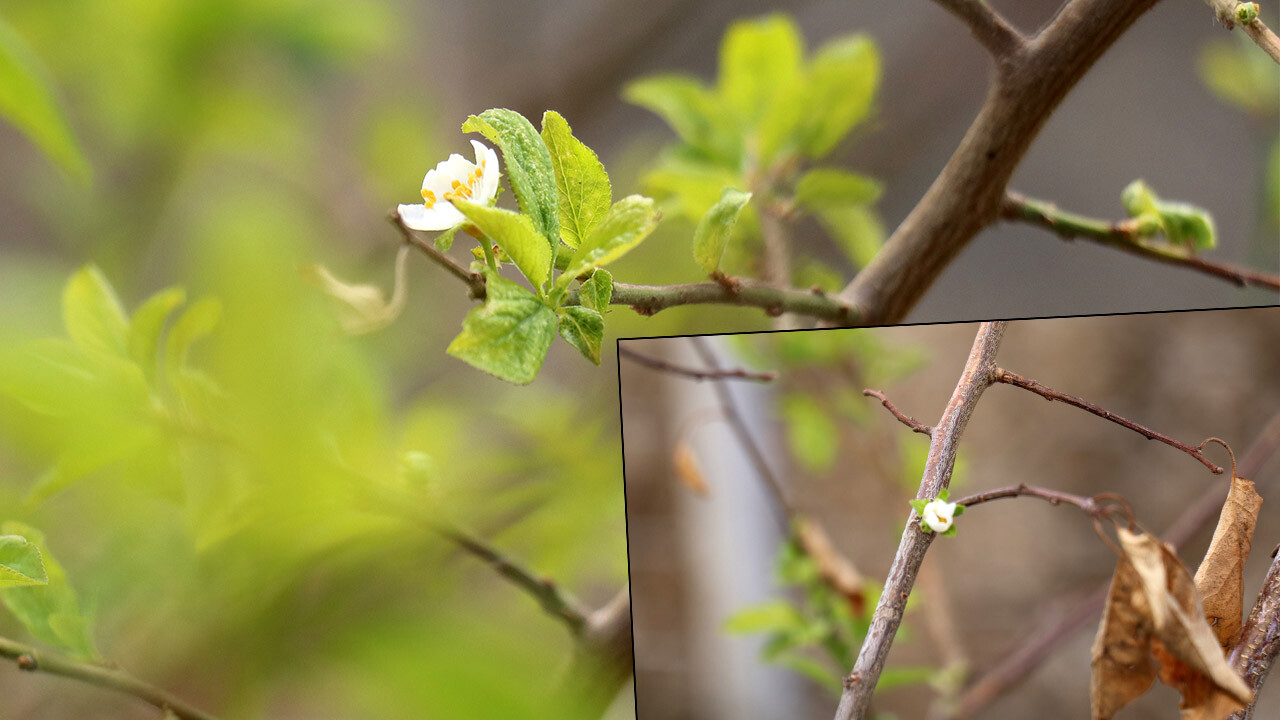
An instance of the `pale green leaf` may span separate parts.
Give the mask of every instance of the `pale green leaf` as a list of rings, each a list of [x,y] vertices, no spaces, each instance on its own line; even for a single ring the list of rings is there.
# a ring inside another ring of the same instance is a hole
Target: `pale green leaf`
[[[502,152],[509,183],[523,213],[530,217],[534,227],[551,246],[553,256],[560,237],[558,199],[555,173],[547,146],[529,121],[520,114],[508,109],[489,109],[477,116],[470,116],[461,128],[465,132],[479,132],[498,147]]]
[[[14,534],[0,535],[0,588],[44,585],[48,584],[48,577],[38,548],[24,537]]]
[[[838,447],[838,432],[835,424],[819,402],[809,394],[790,394],[783,401],[783,413],[787,426],[787,438],[793,454],[806,469],[816,472],[828,470],[834,461]]]
[[[64,288],[63,297],[63,318],[65,327],[72,340],[80,347],[127,357],[128,322],[122,306],[110,284],[100,270],[90,264],[73,274]]]
[[[717,270],[739,214],[751,199],[752,195],[730,188],[724,188],[719,201],[702,217],[695,231],[693,246],[693,253],[696,261],[705,272],[711,273]]]
[[[86,182],[90,175],[90,168],[56,100],[47,74],[30,48],[10,25],[0,18],[0,115],[23,133],[70,176]]]
[[[762,18],[735,22],[727,31],[720,47],[719,92],[729,109],[742,119],[745,129],[753,128],[764,115],[770,104],[778,95],[780,89],[790,87],[796,83],[801,70],[803,50],[803,41],[793,20],[787,15],[779,13]]]
[[[571,247],[576,248],[612,205],[612,190],[607,172],[595,153],[575,137],[565,119],[557,112],[547,110],[542,119],[542,137],[550,153],[560,198],[559,213],[561,238]]]
[[[221,303],[215,298],[203,298],[190,306],[173,324],[166,339],[165,364],[166,372],[173,375],[185,366],[189,352],[195,342],[210,334],[216,326],[221,316]]]
[[[599,366],[604,325],[603,317],[597,310],[581,306],[568,306],[561,309],[559,324],[560,335],[572,346],[580,351],[586,358]]]
[[[712,92],[698,79],[683,75],[657,75],[631,82],[624,90],[623,96],[627,101],[645,108],[662,117],[681,140],[708,156],[731,164],[735,163],[739,152],[739,143],[730,136],[738,131],[725,115],[722,105]]]
[[[579,300],[582,306],[596,310],[602,314],[606,312],[611,300],[613,287],[612,275],[606,270],[598,267],[592,274],[589,279],[582,284],[579,290]]]
[[[1209,212],[1192,204],[1162,200],[1143,180],[1135,180],[1122,191],[1121,202],[1126,212],[1139,222],[1139,232],[1145,236],[1157,232],[1162,233],[1170,244],[1185,246],[1194,251],[1209,249],[1216,245],[1216,232],[1212,218]]]
[[[906,666],[902,667],[888,667],[884,669],[876,685],[876,691],[886,691],[906,686],[931,683],[938,675],[940,671],[938,668],[930,666]]]
[[[552,248],[538,232],[534,224],[528,216],[503,209],[483,206],[465,201],[458,200],[453,203],[471,222],[500,247],[535,288],[541,288],[550,277],[552,260]]]
[[[644,188],[662,201],[664,211],[681,216],[696,224],[720,198],[724,188],[742,182],[737,174],[717,165],[681,157],[664,157],[657,168],[645,175]]]
[[[47,585],[5,588],[0,591],[0,599],[33,637],[58,648],[79,659],[91,659],[97,656],[91,638],[88,618],[83,615],[77,598],[67,579],[65,571],[50,552],[43,534],[21,523],[8,522],[0,526],[0,533],[22,536],[38,548],[47,576]]]
[[[447,252],[451,249],[457,232],[460,226],[456,226],[440,233],[432,240],[435,247],[443,252]]]
[[[795,191],[795,200],[808,208],[815,210],[842,207],[867,205],[876,202],[880,196],[882,189],[881,184],[874,179],[844,170],[832,168],[815,168],[803,174],[797,183]]]
[[[142,368],[149,378],[153,376],[158,360],[158,349],[165,324],[172,313],[185,302],[186,297],[184,289],[175,287],[154,294],[135,311],[129,323],[128,344],[129,357]]]
[[[867,207],[833,207],[821,209],[817,213],[819,221],[835,239],[854,265],[860,268],[866,267],[880,250],[886,239],[885,230],[876,213]]]
[[[616,203],[594,228],[574,254],[567,269],[557,280],[557,287],[566,287],[573,279],[586,273],[594,267],[604,266],[622,256],[643,241],[653,230],[660,218],[652,199],[632,194]]]
[[[449,345],[447,352],[479,369],[514,383],[527,384],[534,379],[556,334],[557,317],[555,312],[527,289],[492,272],[488,272],[485,304],[469,312],[463,323],[463,331]]]
[[[724,631],[733,634],[754,634],[768,632],[795,632],[804,628],[804,620],[793,605],[784,601],[771,601],[738,610],[724,622]]]
[[[854,35],[835,40],[821,47],[812,60],[802,84],[797,107],[804,110],[795,130],[794,147],[811,158],[819,158],[829,154],[847,134],[870,113],[880,79],[880,57],[873,41],[864,35]]]

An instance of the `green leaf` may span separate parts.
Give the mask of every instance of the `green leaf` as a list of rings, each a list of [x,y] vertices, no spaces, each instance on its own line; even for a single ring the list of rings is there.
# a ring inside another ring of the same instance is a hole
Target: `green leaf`
[[[720,47],[719,92],[729,109],[744,120],[746,128],[753,128],[764,115],[771,103],[779,95],[779,89],[794,86],[802,68],[803,41],[793,20],[787,15],[779,13],[762,18],[736,22],[727,31]]]
[[[14,534],[0,535],[0,588],[44,585],[48,585],[48,577],[38,548],[24,537]]]
[[[944,537],[955,537],[957,534],[957,525],[953,523],[948,529],[940,534]]]
[[[874,179],[844,170],[831,168],[815,168],[804,174],[797,183],[795,193],[795,200],[808,208],[816,210],[842,207],[867,205],[877,201],[882,191],[881,184]]]
[[[708,156],[734,165],[740,152],[736,141],[730,138],[728,131],[738,129],[722,126],[729,124],[719,100],[700,80],[686,75],[657,75],[631,82],[624,90],[623,96],[627,101],[645,108],[662,117],[681,140]]]
[[[597,310],[581,306],[569,306],[561,309],[559,323],[559,333],[567,342],[595,364],[599,366],[604,326],[603,316]]]
[[[965,513],[966,506],[962,505],[957,505],[953,512],[953,518],[959,517]]]
[[[499,147],[503,155],[509,182],[522,212],[531,218],[534,226],[550,245],[553,256],[560,238],[558,196],[555,173],[548,148],[530,122],[520,114],[508,109],[489,109],[477,116],[470,116],[461,128],[465,132],[478,132]]]
[[[787,602],[778,600],[764,603],[740,609],[727,619],[724,624],[724,631],[731,634],[754,634],[768,632],[794,632],[804,629],[804,621],[794,606]]]
[[[556,281],[557,288],[564,288],[575,278],[582,275],[592,268],[602,266],[614,261],[642,242],[653,230],[660,217],[656,210],[652,199],[637,195],[631,195],[614,204],[583,242],[571,259],[568,267]]]
[[[838,432],[835,424],[820,403],[810,395],[795,393],[787,396],[783,402],[783,414],[787,424],[787,436],[792,453],[806,469],[816,472],[828,470],[834,462],[838,445]]]
[[[10,535],[20,535],[38,548],[47,576],[47,584],[36,586],[3,588],[0,592],[0,600],[36,639],[59,648],[78,659],[91,659],[97,656],[89,631],[89,620],[82,613],[74,591],[69,584],[65,571],[50,552],[42,533],[21,523],[9,522],[0,526],[0,532]]]
[[[694,234],[693,252],[695,260],[708,274],[717,270],[734,226],[740,212],[751,199],[752,194],[739,191],[732,188],[724,188],[720,199],[700,220]]]
[[[1170,244],[1185,246],[1194,251],[1209,249],[1216,245],[1216,233],[1211,215],[1206,210],[1186,203],[1161,200],[1143,180],[1135,180],[1122,191],[1121,202],[1126,212],[1139,222],[1139,231],[1143,236],[1161,232]]]
[[[856,267],[865,268],[880,250],[885,241],[885,230],[877,216],[873,211],[865,207],[833,207],[817,210],[818,221],[834,238],[850,260]]]
[[[910,499],[909,504],[917,514],[923,514],[925,506],[928,504],[929,500],[925,499]]]
[[[64,324],[73,341],[80,347],[126,357],[128,322],[120,302],[110,284],[95,266],[89,265],[74,273],[64,288],[62,303]]]
[[[527,216],[504,209],[487,207],[459,200],[452,203],[486,235],[501,247],[535,288],[541,288],[550,277],[552,260],[552,248],[538,232],[533,221]]]
[[[873,41],[864,35],[853,35],[832,41],[820,48],[812,60],[792,106],[801,112],[790,138],[779,138],[772,141],[780,145],[791,145],[810,158],[820,158],[830,153],[849,131],[868,116],[879,84],[880,74],[880,57]]]
[[[171,376],[177,374],[186,364],[190,350],[195,342],[210,334],[216,326],[221,316],[221,303],[215,298],[203,298],[190,306],[174,323],[169,332],[166,340],[165,361],[166,372]]]
[[[446,349],[449,354],[502,379],[519,384],[527,384],[534,379],[556,334],[557,317],[555,312],[527,289],[493,272],[487,272],[486,300],[484,305],[470,311],[464,320],[462,331]]]
[[[129,357],[142,368],[148,377],[153,377],[158,360],[158,350],[161,336],[166,322],[173,311],[185,302],[186,297],[184,289],[174,287],[154,294],[135,311],[129,323],[128,340],[128,349]]]
[[[884,669],[876,685],[876,691],[881,692],[891,690],[895,688],[932,682],[939,672],[938,668],[930,666],[908,666],[904,667],[889,667]]]
[[[720,198],[725,187],[742,183],[738,174],[711,163],[673,156],[663,157],[659,165],[644,177],[644,188],[662,201],[664,212],[670,212],[686,218],[696,224]]]
[[[47,74],[30,48],[10,25],[0,18],[0,115],[22,132],[70,176],[81,181],[89,181],[90,168],[56,100]]]
[[[611,300],[613,285],[612,275],[606,270],[602,268],[597,268],[588,280],[582,284],[579,290],[579,302],[584,307],[596,310],[602,314],[606,312]]]
[[[437,235],[433,241],[435,247],[443,252],[448,252],[452,247],[456,234],[459,229],[458,225]]]
[[[612,190],[607,172],[595,153],[575,137],[565,119],[557,112],[547,110],[542,119],[542,138],[550,153],[560,199],[559,216],[561,237],[570,247],[577,248],[612,205]]]
[[[789,653],[780,656],[774,661],[778,664],[787,667],[805,676],[838,696],[841,692],[842,682],[839,673],[833,670],[817,660],[806,656]]]

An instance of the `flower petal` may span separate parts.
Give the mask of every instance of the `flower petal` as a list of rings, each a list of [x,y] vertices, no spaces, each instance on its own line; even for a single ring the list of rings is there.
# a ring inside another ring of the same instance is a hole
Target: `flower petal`
[[[414,230],[425,231],[438,231],[450,229],[464,221],[465,217],[450,203],[442,200],[429,209],[422,204],[416,204],[412,205],[402,204],[398,206],[398,212],[404,224]]]

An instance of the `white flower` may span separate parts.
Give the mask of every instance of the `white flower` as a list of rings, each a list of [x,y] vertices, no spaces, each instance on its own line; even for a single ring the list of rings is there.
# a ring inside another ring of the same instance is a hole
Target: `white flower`
[[[463,223],[467,219],[450,201],[456,199],[466,200],[480,205],[489,205],[497,193],[500,170],[498,157],[492,149],[472,139],[476,159],[474,163],[455,153],[427,173],[424,179],[421,192],[423,204],[400,204],[397,211],[406,226],[419,231],[434,231],[447,230]]]
[[[943,533],[950,529],[953,523],[957,504],[939,499],[934,499],[926,504],[921,514],[923,523],[930,529],[937,533]]]

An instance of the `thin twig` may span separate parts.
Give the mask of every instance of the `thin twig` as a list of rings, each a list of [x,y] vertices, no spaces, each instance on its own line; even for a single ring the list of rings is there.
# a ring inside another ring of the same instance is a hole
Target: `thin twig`
[[[168,711],[181,720],[216,720],[213,716],[198,709],[168,692],[146,683],[120,670],[86,662],[77,661],[55,653],[47,652],[0,637],[0,657],[15,661],[20,671],[39,672],[73,679],[134,697],[163,711]]]
[[[924,424],[912,417],[904,414],[890,401],[882,391],[870,389],[863,389],[864,396],[873,397],[880,400],[882,405],[899,421],[917,433],[927,435],[931,435],[933,430],[932,427]]]
[[[997,59],[1001,59],[1025,45],[1026,39],[1002,17],[985,2],[978,0],[934,0],[937,4],[944,8],[967,25],[976,39]]]
[[[618,352],[620,356],[659,371],[686,377],[697,381],[708,380],[741,380],[757,382],[770,382],[776,379],[777,373],[772,371],[756,372],[743,368],[721,369],[699,369],[679,365],[657,358],[649,356],[619,345]]]
[[[1280,276],[1208,260],[1182,252],[1163,243],[1152,243],[1139,232],[1137,224],[1131,221],[1109,222],[1059,210],[1053,204],[1008,191],[1001,207],[1002,219],[1022,222],[1042,227],[1067,240],[1083,238],[1148,259],[1192,270],[1225,280],[1240,287],[1253,286],[1280,292]]]
[[[434,529],[463,550],[485,562],[503,577],[538,601],[547,614],[563,622],[574,636],[580,636],[587,624],[587,612],[558,587],[550,578],[539,577],[513,560],[491,545],[454,527],[436,524]]]
[[[844,681],[844,690],[835,716],[836,720],[864,719],[904,612],[906,603],[927,550],[936,534],[923,532],[913,509],[905,526],[900,543],[854,667]],[[922,499],[934,498],[949,484],[962,433],[981,395],[992,382],[996,369],[995,358],[1006,328],[1005,322],[993,322],[980,325],[964,369],[950,400],[932,434],[929,456],[916,497]]]
[[[1045,500],[1052,505],[1058,505],[1064,503],[1075,506],[1091,516],[1101,516],[1105,511],[1105,507],[1094,498],[1023,484],[984,491],[953,500],[958,505],[969,507],[996,500],[1020,497],[1033,497]]]
[[[1253,41],[1276,62],[1280,64],[1280,38],[1264,24],[1260,17],[1257,17],[1257,3],[1242,3],[1235,0],[1206,0],[1207,4],[1214,9],[1217,18],[1229,31],[1238,24]]]
[[[1198,447],[1188,445],[1125,418],[1078,397],[1059,392],[1043,385],[1038,382],[1003,369],[999,367],[995,372],[994,381],[1022,388],[1038,395],[1050,401],[1056,401],[1071,405],[1132,430],[1150,439],[1157,440],[1189,455],[1200,462],[1215,474],[1222,474],[1225,470],[1208,460],[1203,453],[1203,444]]]
[[[394,212],[389,215],[390,222],[399,230],[405,242],[415,247],[421,251],[451,274],[464,282],[470,290],[470,294],[473,299],[484,299],[486,292],[485,280],[482,275],[471,271],[440,250],[436,248],[434,244],[417,236],[415,232],[406,225],[398,213]]]
[[[816,290],[804,290],[793,288],[780,288],[757,281],[737,278],[726,278],[719,282],[711,282],[663,285],[645,285],[614,282],[611,304],[628,306],[641,315],[650,316],[669,308],[686,305],[713,304],[760,308],[768,315],[775,317],[787,313],[809,316],[839,327],[854,327],[862,324],[862,313],[853,305],[835,295]],[[567,296],[566,304],[578,304],[578,295],[576,289]]]

